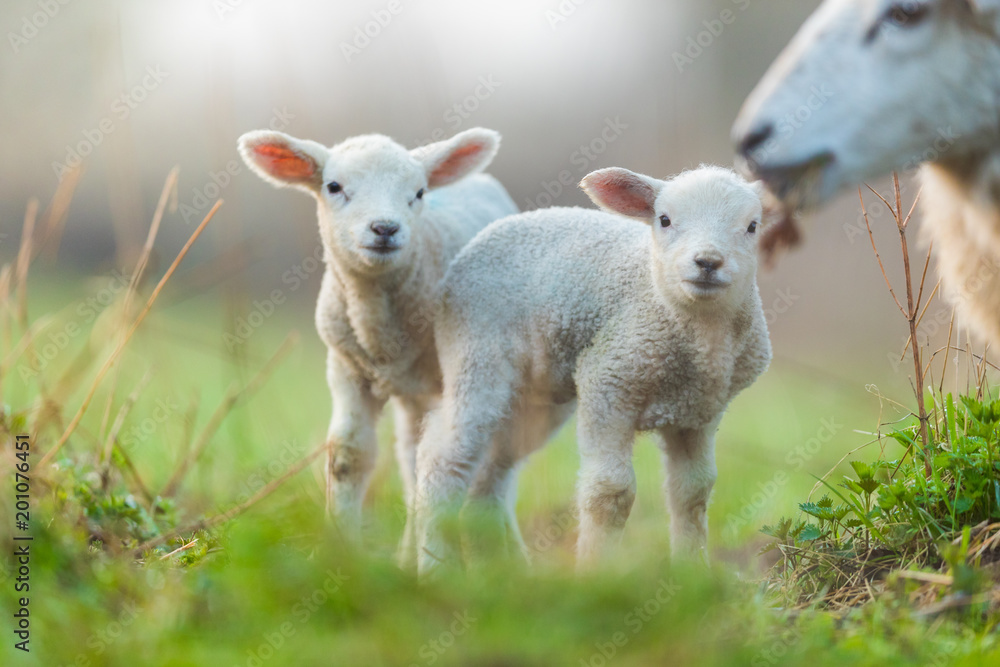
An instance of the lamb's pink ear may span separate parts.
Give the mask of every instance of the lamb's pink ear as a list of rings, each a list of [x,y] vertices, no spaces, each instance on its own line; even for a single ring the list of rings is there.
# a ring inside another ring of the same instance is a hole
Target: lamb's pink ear
[[[483,170],[492,162],[499,148],[500,142],[500,134],[492,130],[481,128],[473,128],[462,132],[449,139],[412,150],[411,155],[425,166],[429,187],[434,188],[444,186],[455,182],[466,176]]]
[[[651,223],[655,215],[655,202],[664,184],[664,182],[620,168],[607,168],[590,173],[582,181],[580,185],[593,202],[604,210]]]
[[[322,172],[329,154],[329,150],[317,142],[297,139],[280,132],[260,130],[246,133],[240,137],[238,144],[240,154],[248,166],[265,180],[280,187],[294,186],[316,194],[322,186]]]

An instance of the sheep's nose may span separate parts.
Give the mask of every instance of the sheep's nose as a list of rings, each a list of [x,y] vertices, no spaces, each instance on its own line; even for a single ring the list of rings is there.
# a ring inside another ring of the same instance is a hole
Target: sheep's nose
[[[694,263],[707,273],[709,273],[716,271],[724,264],[724,259],[717,255],[703,255],[695,258]]]
[[[750,159],[752,153],[760,147],[773,136],[775,129],[773,124],[769,123],[745,135],[739,142],[738,149],[740,154],[745,158]]]
[[[396,234],[399,230],[399,226],[397,223],[386,221],[376,221],[371,224],[370,228],[378,237],[386,239],[390,238]]]

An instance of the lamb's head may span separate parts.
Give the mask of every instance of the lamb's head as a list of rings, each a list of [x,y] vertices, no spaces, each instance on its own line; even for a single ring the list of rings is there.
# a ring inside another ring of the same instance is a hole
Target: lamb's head
[[[409,151],[389,138],[381,135],[356,136],[330,148],[313,141],[297,139],[279,132],[262,130],[244,134],[239,141],[240,153],[248,165],[265,180],[281,187],[296,187],[316,198],[321,236],[330,256],[354,273],[377,275],[405,264],[413,248],[413,236],[419,232],[426,194],[485,168],[491,161],[499,148],[499,134],[490,130],[475,127],[446,140]]]
[[[580,184],[596,205],[608,211],[640,220],[652,226],[652,262],[656,283],[668,299],[684,304],[710,303],[714,305],[743,303],[754,290],[757,265],[757,234],[764,223],[763,187],[760,183],[750,184],[730,170],[718,167],[705,166],[685,172],[666,182],[619,168],[602,169],[586,176]]]
[[[733,129],[734,141],[751,172],[768,183],[776,195],[798,208],[818,205],[844,187],[923,162],[954,158],[1000,141],[1000,0],[826,0],[798,33],[747,100]]]

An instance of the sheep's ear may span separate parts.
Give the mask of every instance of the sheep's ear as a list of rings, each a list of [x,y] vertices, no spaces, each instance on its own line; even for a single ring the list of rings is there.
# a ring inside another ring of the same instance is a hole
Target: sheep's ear
[[[493,160],[499,148],[501,136],[495,131],[482,128],[474,128],[462,132],[449,139],[412,150],[411,155],[425,166],[427,174],[429,188],[445,186],[486,168]]]
[[[664,182],[620,168],[607,168],[590,173],[581,182],[580,186],[597,206],[607,211],[651,223],[655,215],[655,202],[664,184]]]
[[[328,149],[317,142],[297,139],[280,132],[264,130],[247,132],[239,138],[238,144],[240,154],[248,166],[265,180],[279,187],[297,187],[314,194],[319,192],[322,185],[322,172],[329,154]]]

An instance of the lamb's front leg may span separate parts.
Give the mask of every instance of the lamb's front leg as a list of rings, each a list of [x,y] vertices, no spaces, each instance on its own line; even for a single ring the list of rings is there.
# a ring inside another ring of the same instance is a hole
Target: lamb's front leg
[[[436,404],[437,400],[423,400],[419,397],[397,397],[392,400],[394,411],[396,440],[395,450],[402,480],[406,510],[406,522],[402,539],[397,554],[397,561],[402,569],[415,569],[417,553],[416,517],[416,452],[426,415]]]
[[[664,442],[665,459],[667,468],[666,494],[671,520],[671,551],[675,556],[707,559],[707,506],[717,475],[714,451],[714,436],[719,422],[715,422],[707,427],[699,429],[662,428],[661,432]]]
[[[328,354],[327,377],[332,397],[333,412],[327,440],[328,444],[326,467],[326,514],[333,516],[348,540],[360,544],[362,503],[377,457],[376,421],[385,402],[371,395],[366,382],[354,375],[333,349]]]
[[[633,424],[623,419],[609,417],[591,410],[581,401],[578,429],[578,438],[581,460],[581,468],[578,486],[578,502],[580,514],[580,523],[577,547],[577,570],[584,570],[598,562],[605,552],[618,544],[635,499],[636,481],[632,460],[632,452],[635,433]]]

